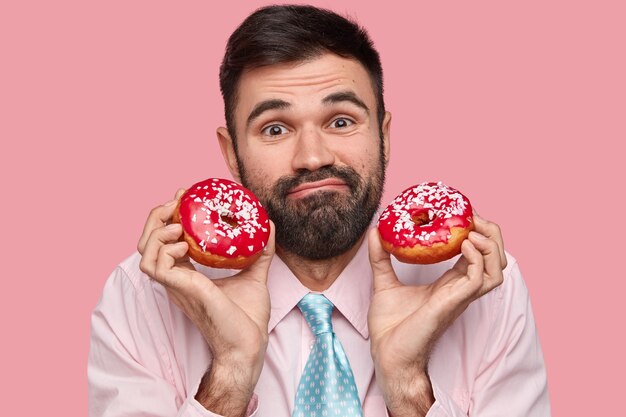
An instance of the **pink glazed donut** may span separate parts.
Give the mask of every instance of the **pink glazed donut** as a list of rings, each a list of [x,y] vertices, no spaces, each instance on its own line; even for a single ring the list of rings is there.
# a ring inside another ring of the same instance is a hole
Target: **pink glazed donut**
[[[461,245],[474,227],[471,204],[465,196],[455,189],[440,182],[436,183],[431,182],[417,185],[407,189],[397,196],[381,214],[378,223],[378,227],[383,248],[401,261],[406,263],[429,264],[440,262],[451,258],[461,252]]]
[[[252,264],[261,254],[269,238],[270,228],[268,215],[254,194],[243,186],[230,180],[211,178],[192,185],[181,197],[173,217],[173,221],[182,224],[184,240],[189,244],[189,256],[201,264],[216,268],[242,269]]]

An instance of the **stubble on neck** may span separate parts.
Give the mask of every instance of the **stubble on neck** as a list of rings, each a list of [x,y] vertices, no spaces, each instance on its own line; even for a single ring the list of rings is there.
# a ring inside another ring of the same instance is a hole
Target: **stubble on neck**
[[[301,283],[310,290],[320,292],[324,291],[329,288],[354,257],[358,251],[365,237],[366,233],[364,233],[355,244],[347,251],[337,256],[331,258],[320,260],[312,260],[301,257],[293,253],[284,250],[278,246],[276,248],[276,254],[287,266]]]

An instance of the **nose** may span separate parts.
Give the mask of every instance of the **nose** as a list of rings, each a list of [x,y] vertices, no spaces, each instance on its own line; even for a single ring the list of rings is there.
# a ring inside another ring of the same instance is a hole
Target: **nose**
[[[310,171],[314,171],[326,166],[332,166],[335,162],[335,157],[333,152],[328,147],[323,134],[312,128],[301,132],[296,144],[296,147],[292,162],[292,168],[296,171],[304,169]]]

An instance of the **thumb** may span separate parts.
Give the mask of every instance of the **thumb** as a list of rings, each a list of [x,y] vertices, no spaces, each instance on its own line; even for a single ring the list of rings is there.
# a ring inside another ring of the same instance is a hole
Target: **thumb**
[[[263,283],[267,282],[268,271],[275,252],[275,224],[270,220],[270,233],[268,241],[259,258],[245,270],[251,278]]]
[[[372,228],[369,232],[368,239],[369,257],[373,273],[374,292],[401,285],[394,271],[391,263],[390,254],[383,249],[377,228]]]
[[[175,194],[174,200],[179,200],[186,191],[186,189],[184,188],[179,188]]]

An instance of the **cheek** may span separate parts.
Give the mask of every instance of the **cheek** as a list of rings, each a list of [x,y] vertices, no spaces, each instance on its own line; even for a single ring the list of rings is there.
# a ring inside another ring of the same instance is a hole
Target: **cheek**
[[[365,147],[356,144],[348,148],[345,147],[337,152],[338,155],[337,162],[339,164],[347,165],[353,168],[362,175],[367,174],[376,169],[379,169],[380,151],[378,145]]]
[[[286,173],[281,173],[280,161],[276,158],[269,158],[265,156],[261,156],[257,158],[242,158],[242,162],[245,174],[245,180],[248,186],[253,192],[258,193],[262,190],[270,189],[280,177]]]

